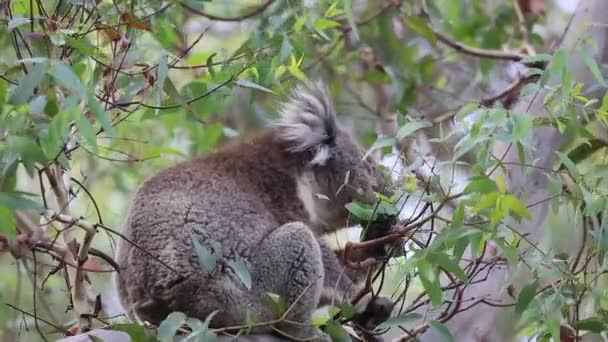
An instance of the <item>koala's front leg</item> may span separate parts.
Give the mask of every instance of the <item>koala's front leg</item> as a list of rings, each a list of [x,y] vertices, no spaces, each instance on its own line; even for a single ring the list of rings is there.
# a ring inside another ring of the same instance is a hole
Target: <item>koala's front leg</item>
[[[359,290],[361,286],[357,286],[348,269],[345,268],[339,260],[334,250],[324,241],[320,239],[318,241],[320,246],[324,269],[324,279],[323,290],[320,301],[319,306],[330,305],[340,306],[343,303],[350,300]]]
[[[353,280],[352,275],[354,270],[347,269],[340,261],[335,251],[330,248],[324,241],[319,240],[323,260],[325,277],[323,286],[324,286],[320,302],[320,306],[327,305],[334,305],[339,307],[346,301],[350,302],[363,288],[364,284],[358,284]],[[369,293],[359,301],[355,307],[355,313],[353,320],[357,326],[367,331],[370,331],[390,317],[393,307],[392,301],[385,297],[374,296]],[[381,339],[369,334],[364,333],[367,341],[381,341]]]

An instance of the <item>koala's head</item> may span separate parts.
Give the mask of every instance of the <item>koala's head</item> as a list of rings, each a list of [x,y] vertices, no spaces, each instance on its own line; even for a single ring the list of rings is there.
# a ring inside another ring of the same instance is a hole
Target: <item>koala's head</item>
[[[377,167],[375,162],[369,158],[364,158],[364,152],[347,131],[340,128],[336,121],[336,115],[327,90],[323,84],[318,82],[297,86],[290,99],[283,104],[280,111],[281,119],[275,128],[287,151],[298,155],[303,162],[298,174],[298,194],[312,218],[331,227],[345,225],[348,214],[345,205],[353,201],[357,201],[372,204],[376,199],[375,192],[384,191],[384,175]]]

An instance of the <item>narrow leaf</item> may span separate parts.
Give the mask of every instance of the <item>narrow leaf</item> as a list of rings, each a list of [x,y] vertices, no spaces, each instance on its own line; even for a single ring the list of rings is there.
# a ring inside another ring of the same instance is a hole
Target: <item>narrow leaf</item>
[[[408,324],[422,319],[423,317],[420,313],[411,312],[392,317],[390,318],[376,328],[376,331],[382,330],[388,328],[395,327]]]
[[[15,235],[15,219],[10,209],[4,206],[0,206],[0,233],[6,235],[12,236]]]
[[[453,336],[447,327],[442,323],[436,320],[434,320],[429,322],[429,326],[434,330],[440,334],[442,338],[442,341],[453,342],[455,341]]]
[[[456,261],[452,260],[449,256],[443,253],[439,252],[428,253],[428,259],[433,263],[443,268],[447,271],[454,275],[464,282],[468,284],[468,277]]]
[[[378,149],[387,147],[395,145],[396,141],[395,137],[389,136],[385,136],[377,139],[372,145],[366,153],[364,157],[365,158],[371,154],[374,151]]]
[[[96,133],[93,127],[87,118],[83,115],[78,115],[75,120],[76,121],[76,125],[79,131],[81,136],[84,138],[88,145],[92,147],[94,152],[97,153],[98,147],[97,149],[97,144]]]
[[[69,66],[62,62],[54,64],[50,71],[51,74],[55,79],[58,83],[72,91],[74,93],[78,95],[80,99],[84,99],[86,94],[85,89],[77,75],[73,71]]]
[[[533,123],[531,117],[527,115],[519,114],[513,114],[512,121],[513,119],[513,138],[516,142],[522,139],[530,132],[533,127]]]
[[[420,17],[416,16],[409,16],[405,18],[405,22],[408,27],[426,39],[430,42],[434,44],[436,41],[436,37],[435,33],[429,26],[425,20]]]
[[[168,315],[166,319],[162,321],[160,325],[159,325],[157,338],[161,341],[173,341],[173,338],[180,327],[185,324],[186,320],[186,314],[179,312],[173,312]]]
[[[342,325],[337,322],[332,320],[332,321],[328,323],[325,329],[326,333],[331,337],[331,341],[334,342],[351,342],[352,340]]]
[[[117,331],[124,332],[128,334],[132,341],[145,342],[154,342],[158,340],[141,325],[134,323],[130,324],[114,324],[103,328],[103,329],[113,331]]]
[[[252,278],[248,268],[246,264],[241,260],[236,260],[234,261],[229,261],[229,265],[233,270],[247,289],[251,289],[252,283]]]
[[[603,318],[595,316],[597,317],[592,317],[574,322],[573,326],[575,329],[580,330],[590,331],[598,334],[608,330],[608,323]]]
[[[608,87],[608,86],[595,59],[591,57],[587,51],[585,50],[581,50],[580,53],[581,57],[589,69],[592,74],[595,78],[602,86],[607,87]]]
[[[27,24],[31,22],[30,19],[23,17],[15,17],[8,22],[8,30],[11,31],[19,26]]]
[[[433,306],[437,307],[442,304],[443,300],[443,296],[440,284],[434,271],[432,267],[427,261],[421,260],[418,265],[420,279],[425,290],[430,299]]]
[[[460,202],[458,206],[452,217],[452,222],[451,224],[452,228],[458,228],[462,226],[464,221],[464,203]]]
[[[111,123],[110,119],[107,113],[95,98],[92,92],[87,92],[87,102],[88,106],[92,112],[95,116],[96,120],[100,123],[106,134],[110,137],[114,137],[115,132],[114,128]]]
[[[529,305],[536,295],[536,291],[538,286],[538,278],[533,283],[525,286],[521,291],[518,296],[517,302],[515,308],[516,313],[522,314]]]
[[[201,268],[208,273],[212,272],[216,268],[217,258],[211,251],[211,250],[204,246],[192,235],[192,239],[194,248],[200,264]]]
[[[352,0],[344,0],[344,11],[346,15],[348,23],[352,30],[356,42],[357,41],[359,40],[359,35],[357,27],[354,19],[353,12],[353,7]]]
[[[35,89],[40,83],[44,77],[48,66],[48,61],[44,61],[36,64],[32,67],[27,75],[23,77],[19,83],[19,85],[15,88],[10,97],[9,102],[15,105],[21,105],[26,103],[33,94]]]
[[[457,112],[454,117],[457,119],[461,119],[468,115],[474,111],[478,108],[479,108],[479,103],[473,102],[465,105],[460,108]]]
[[[405,124],[401,127],[397,133],[397,140],[401,140],[407,137],[420,129],[432,126],[432,123],[422,120],[419,120],[415,121],[411,121]]]
[[[503,196],[502,200],[502,204],[504,208],[508,209],[519,216],[524,218],[531,219],[531,215],[527,208],[520,201],[516,196],[510,194]]]
[[[551,61],[552,57],[551,55],[547,54],[535,54],[537,55],[528,56],[524,58],[521,62],[524,64],[534,64],[540,62],[547,62]]]
[[[236,84],[242,87],[251,88],[277,95],[276,94],[276,93],[270,89],[262,86],[258,84],[247,80],[240,79],[235,81]]]
[[[15,210],[23,210],[32,209],[43,210],[43,206],[36,202],[29,199],[23,197],[15,193],[0,192],[0,206],[11,208]]]

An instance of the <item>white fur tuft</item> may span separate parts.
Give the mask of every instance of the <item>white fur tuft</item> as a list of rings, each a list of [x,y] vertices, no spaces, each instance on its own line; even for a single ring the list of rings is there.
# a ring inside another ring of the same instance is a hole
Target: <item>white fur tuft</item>
[[[309,151],[313,152],[312,164],[324,165],[330,156],[329,144],[336,136],[336,120],[334,108],[326,87],[322,82],[312,82],[304,85],[298,85],[288,100],[281,105],[280,112],[280,119],[276,126],[279,132],[279,137],[288,144],[287,151],[296,152]]]

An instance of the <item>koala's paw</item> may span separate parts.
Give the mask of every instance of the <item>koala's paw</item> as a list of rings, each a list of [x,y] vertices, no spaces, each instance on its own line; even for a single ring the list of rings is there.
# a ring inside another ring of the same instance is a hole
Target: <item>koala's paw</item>
[[[355,313],[352,320],[361,328],[365,331],[371,332],[379,325],[387,320],[391,315],[394,306],[392,301],[388,298],[379,296],[375,297],[370,293],[368,293],[359,301],[355,307]]]

